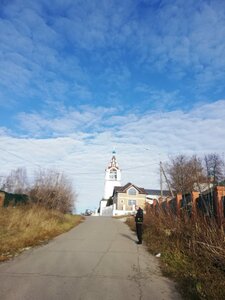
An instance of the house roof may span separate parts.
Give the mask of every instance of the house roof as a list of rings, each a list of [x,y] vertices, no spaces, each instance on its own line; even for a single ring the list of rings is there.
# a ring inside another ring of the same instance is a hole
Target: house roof
[[[127,191],[130,187],[134,187],[140,194],[143,194],[155,196],[160,196],[161,194],[161,190],[151,189],[147,189],[140,187],[137,186],[129,182],[126,185],[122,186],[118,186],[114,187],[113,195],[115,195],[117,193],[126,193]],[[163,190],[163,196],[171,196],[171,194],[169,190]]]
[[[161,190],[151,189],[145,189],[147,195],[151,195],[160,196],[161,194]],[[163,196],[171,196],[171,194],[169,190],[163,190]]]
[[[140,194],[146,194],[145,189],[137,186],[129,182],[130,183],[128,183],[125,185],[120,187],[116,186],[118,187],[114,187],[114,191],[113,194],[118,193],[122,193],[127,191],[130,187],[134,187]]]

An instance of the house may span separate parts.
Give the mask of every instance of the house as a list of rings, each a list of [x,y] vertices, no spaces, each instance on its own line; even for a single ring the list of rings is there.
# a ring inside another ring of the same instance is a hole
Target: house
[[[109,200],[106,206],[102,208],[100,215],[106,216],[125,215],[133,214],[135,211],[135,206],[139,206],[145,210],[146,202],[152,204],[154,200],[159,202],[162,198],[162,201],[167,200],[172,197],[170,191],[164,190],[162,192],[163,197],[161,197],[161,190],[143,189],[145,188],[139,187],[129,182],[123,186],[115,186],[113,192],[112,196]]]
[[[146,195],[146,202],[150,204],[152,204],[154,200],[160,201],[159,200],[161,199],[162,201],[166,199],[167,198],[171,198],[171,192],[168,190],[164,190],[160,191],[162,190],[152,189],[145,189]]]
[[[24,194],[15,194],[6,192],[2,190],[0,190],[0,207],[15,206],[21,204],[27,204],[29,200],[29,199],[28,195]]]
[[[120,187],[114,187],[113,195],[112,196],[113,204],[116,210],[131,211],[135,210],[135,205],[137,205],[143,208],[145,207],[146,197],[146,193],[145,189],[137,186],[129,182],[125,185]]]

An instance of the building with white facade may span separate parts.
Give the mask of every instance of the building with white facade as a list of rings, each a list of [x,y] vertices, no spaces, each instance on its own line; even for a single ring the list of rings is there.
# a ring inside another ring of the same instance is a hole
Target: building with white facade
[[[112,158],[110,162],[105,170],[105,176],[104,193],[103,198],[100,202],[100,215],[102,215],[102,211],[105,206],[106,208],[107,202],[111,197],[112,197],[114,189],[114,187],[119,186],[121,186],[121,171],[117,162],[115,154],[116,154],[114,150],[112,153],[113,154]]]

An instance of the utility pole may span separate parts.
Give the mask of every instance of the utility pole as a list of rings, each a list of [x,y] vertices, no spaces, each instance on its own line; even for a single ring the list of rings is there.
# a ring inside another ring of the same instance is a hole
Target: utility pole
[[[223,166],[223,183],[225,186],[225,163],[224,156],[224,152],[222,152],[222,156]]]
[[[160,185],[161,197],[161,201],[163,198],[163,189],[162,174],[162,163],[160,160]]]
[[[174,198],[174,194],[171,187],[168,179],[162,165],[162,162],[160,162],[160,185],[162,181],[162,174],[163,174],[166,180],[168,187],[173,198]],[[162,193],[162,186],[161,188],[161,195]]]

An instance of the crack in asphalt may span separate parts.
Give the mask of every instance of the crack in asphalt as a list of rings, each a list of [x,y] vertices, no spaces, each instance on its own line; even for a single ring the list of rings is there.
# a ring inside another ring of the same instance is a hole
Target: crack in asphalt
[[[98,275],[90,276],[90,274],[86,275],[79,276],[67,275],[51,274],[33,273],[1,273],[0,276],[4,276],[7,275],[13,277],[31,277],[29,276],[38,277],[48,277],[65,278],[77,278],[81,279],[86,278],[100,278],[115,279],[131,281],[131,278],[125,278],[121,276],[113,275]]]

